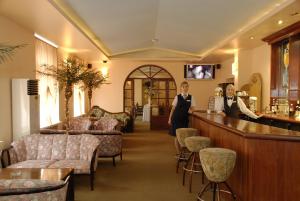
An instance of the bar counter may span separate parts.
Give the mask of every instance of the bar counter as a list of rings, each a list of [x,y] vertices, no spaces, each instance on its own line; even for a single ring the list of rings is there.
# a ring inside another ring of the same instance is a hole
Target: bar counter
[[[200,134],[212,138],[213,146],[227,148],[237,151],[237,155],[236,166],[228,182],[236,193],[239,201],[289,201],[298,200],[300,196],[300,132],[274,127],[253,122],[226,117],[216,114],[209,114],[198,112],[194,112],[191,116],[191,126],[200,130]]]

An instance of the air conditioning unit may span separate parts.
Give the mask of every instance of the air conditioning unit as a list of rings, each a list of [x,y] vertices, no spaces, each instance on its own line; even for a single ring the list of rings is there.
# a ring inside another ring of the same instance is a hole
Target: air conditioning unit
[[[38,84],[38,80],[22,79],[12,79],[12,116],[13,136],[13,140],[16,140],[25,135],[39,132],[39,107]]]

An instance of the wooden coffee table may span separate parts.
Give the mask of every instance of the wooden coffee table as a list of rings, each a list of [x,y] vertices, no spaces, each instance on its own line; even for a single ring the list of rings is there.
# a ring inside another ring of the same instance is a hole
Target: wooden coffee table
[[[69,201],[73,201],[74,199],[74,192],[73,173],[73,169],[69,168],[55,169],[48,168],[43,169],[39,168],[3,168],[1,169],[0,170],[0,179],[32,179],[49,180],[51,181],[64,180],[69,176],[70,176],[69,181],[67,193],[67,200]]]

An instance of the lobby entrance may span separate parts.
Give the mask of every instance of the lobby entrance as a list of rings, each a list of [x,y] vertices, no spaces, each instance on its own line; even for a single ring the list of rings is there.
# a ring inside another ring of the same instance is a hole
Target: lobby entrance
[[[163,68],[159,66],[153,65],[144,65],[137,68],[128,75],[125,81],[124,86],[124,111],[128,112],[132,114],[139,127],[141,124],[144,129],[159,130],[168,129],[168,121],[169,113],[171,109],[171,105],[173,100],[177,93],[177,89],[175,81],[171,74]]]

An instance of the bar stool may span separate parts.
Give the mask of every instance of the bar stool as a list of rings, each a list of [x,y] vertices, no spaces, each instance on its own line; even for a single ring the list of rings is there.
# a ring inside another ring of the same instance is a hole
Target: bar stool
[[[183,186],[185,183],[185,176],[186,172],[189,172],[190,176],[189,183],[189,192],[191,192],[192,186],[192,179],[193,173],[203,172],[202,173],[202,183],[204,183],[204,175],[201,165],[199,157],[199,151],[210,146],[211,145],[211,141],[210,138],[206,137],[198,136],[191,136],[193,137],[189,137],[185,138],[185,144],[187,148],[191,153],[191,154],[189,157],[187,162],[183,168]]]
[[[190,154],[190,153],[187,149],[185,143],[185,138],[198,135],[198,130],[193,128],[178,128],[180,129],[176,129],[176,137],[178,141],[180,148],[180,152],[177,158],[176,173],[178,173],[179,165],[182,162],[186,162]]]
[[[228,193],[232,195],[233,200],[236,200],[236,196],[226,181],[232,172],[234,168],[236,159],[236,152],[232,150],[228,149],[220,148],[206,148],[201,150],[200,150],[199,154],[202,167],[205,174],[207,178],[210,182],[204,187],[198,195],[198,200],[203,201],[202,196],[208,189],[210,185],[213,187],[213,201],[217,200],[216,199],[216,192],[219,200],[220,200],[220,192]],[[228,191],[220,189],[220,184],[224,184]]]

